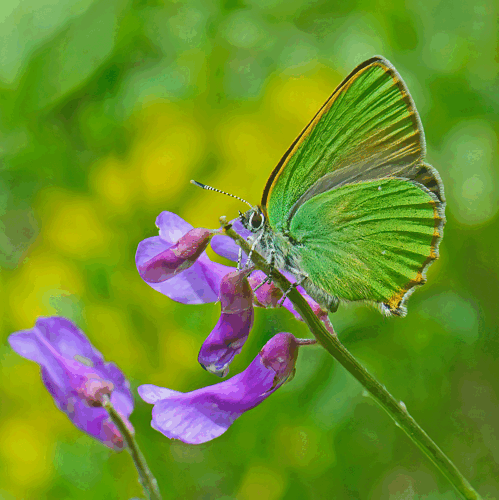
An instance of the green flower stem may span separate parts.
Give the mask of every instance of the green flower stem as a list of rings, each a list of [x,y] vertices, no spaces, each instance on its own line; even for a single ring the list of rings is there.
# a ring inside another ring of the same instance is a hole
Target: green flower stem
[[[341,343],[337,337],[330,334],[302,296],[296,289],[289,290],[291,286],[290,282],[280,273],[276,269],[272,269],[263,257],[254,251],[251,258],[256,267],[272,277],[273,282],[284,292],[290,291],[287,295],[317,340],[344,368],[348,370],[395,422],[434,464],[441,473],[446,477],[459,493],[464,500],[481,500],[480,496],[451,461],[418,424],[408,412],[404,404],[398,401],[359,363]],[[248,256],[251,246],[227,224],[224,218],[220,218],[225,234],[232,238],[244,251]]]
[[[127,447],[131,455],[139,475],[139,481],[148,500],[162,500],[162,498],[155,478],[152,474],[140,449],[133,435],[123,421],[121,417],[112,405],[111,401],[106,394],[103,398],[103,406],[107,411],[111,419],[115,424],[126,441]]]

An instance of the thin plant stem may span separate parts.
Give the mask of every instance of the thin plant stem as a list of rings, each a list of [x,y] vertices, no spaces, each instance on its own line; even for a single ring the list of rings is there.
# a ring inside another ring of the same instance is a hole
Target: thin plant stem
[[[468,500],[481,500],[481,497],[452,462],[420,426],[408,412],[406,406],[394,398],[350,353],[341,343],[337,337],[328,332],[321,321],[314,313],[304,298],[295,288],[291,289],[291,283],[280,273],[271,267],[263,257],[253,250],[251,258],[256,267],[272,277],[273,281],[288,297],[317,340],[368,392],[373,398],[388,414],[394,421],[433,463],[442,474],[446,477],[463,499]],[[223,217],[221,220],[224,233],[233,239],[248,256],[251,246],[228,225]]]
[[[133,435],[111,403],[109,396],[105,395],[103,398],[103,406],[107,411],[111,419],[117,427],[127,443],[127,448],[131,455],[139,475],[139,481],[148,500],[162,500],[157,481],[151,472],[142,453],[139,448],[137,443]]]

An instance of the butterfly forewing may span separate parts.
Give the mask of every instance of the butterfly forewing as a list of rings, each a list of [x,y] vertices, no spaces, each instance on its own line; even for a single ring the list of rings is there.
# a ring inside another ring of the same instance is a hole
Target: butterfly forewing
[[[424,155],[424,138],[416,110],[404,84],[393,67],[384,59],[377,57],[363,63],[339,86],[283,157],[269,179],[263,195],[262,206],[268,213],[269,221],[274,230],[284,230],[288,227],[294,205],[326,175],[337,175],[338,179],[330,179],[331,185],[365,179],[375,179],[395,174],[410,178],[402,173],[411,169]],[[331,189],[327,185],[323,190]]]

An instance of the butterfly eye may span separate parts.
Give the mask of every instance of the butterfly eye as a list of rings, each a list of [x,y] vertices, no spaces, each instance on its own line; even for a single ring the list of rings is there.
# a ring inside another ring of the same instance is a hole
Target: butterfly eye
[[[259,212],[255,212],[251,215],[250,222],[249,220],[251,229],[255,231],[259,229],[263,226],[264,220],[264,219],[263,215]]]

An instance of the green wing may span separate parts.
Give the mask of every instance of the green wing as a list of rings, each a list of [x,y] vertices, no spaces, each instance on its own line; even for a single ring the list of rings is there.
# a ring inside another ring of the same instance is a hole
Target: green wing
[[[296,210],[309,199],[336,186],[359,181],[385,178],[389,176],[415,180],[423,184],[443,202],[443,196],[438,175],[433,168],[421,164],[425,151],[423,132],[417,112],[406,87],[396,71],[389,62],[380,57],[375,57],[361,64],[340,85],[287,151],[269,178],[263,194],[262,207],[266,212],[270,224],[275,231],[286,231]]]
[[[303,203],[296,211],[289,228],[289,239],[294,242],[293,253],[303,271],[315,285],[330,295],[350,301],[366,300],[379,303],[386,312],[399,315],[405,315],[404,302],[416,285],[424,284],[426,267],[438,256],[438,244],[441,238],[444,220],[443,208],[437,196],[429,190],[414,182],[396,178],[352,183],[321,193]]]

